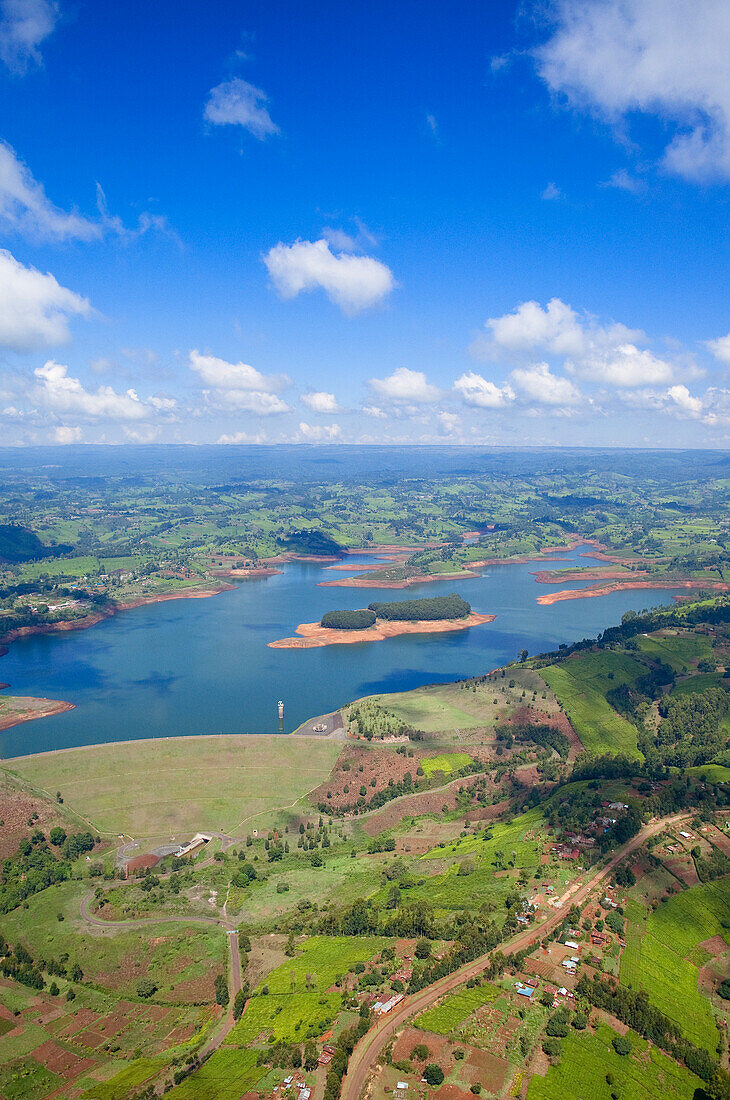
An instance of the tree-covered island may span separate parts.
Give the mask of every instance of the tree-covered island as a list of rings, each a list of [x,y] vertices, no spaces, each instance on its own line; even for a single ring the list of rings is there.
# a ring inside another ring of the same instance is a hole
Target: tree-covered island
[[[346,609],[327,612],[321,619],[320,625],[327,629],[358,630],[366,629],[374,625],[377,619],[393,621],[427,621],[463,619],[470,615],[472,609],[470,604],[457,594],[453,593],[445,596],[387,602],[373,602],[365,609]]]

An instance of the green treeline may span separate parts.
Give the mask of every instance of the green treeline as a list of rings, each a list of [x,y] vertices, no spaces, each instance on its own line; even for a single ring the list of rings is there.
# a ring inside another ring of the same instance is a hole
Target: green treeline
[[[370,611],[374,612],[377,618],[394,621],[412,621],[458,619],[467,617],[471,612],[471,605],[457,594],[453,593],[445,596],[390,602],[374,602],[368,605]]]
[[[376,622],[376,614],[368,609],[345,609],[327,612],[321,619],[321,626],[330,629],[357,630],[369,628]]]
[[[714,1081],[718,1086],[723,1082],[717,1078],[718,1066],[712,1055],[703,1049],[697,1047],[684,1038],[679,1028],[659,1010],[651,1005],[645,992],[610,985],[595,975],[592,982],[585,973],[579,980],[576,992],[595,1006],[608,1012],[684,1064],[694,1073],[706,1082]],[[710,1095],[719,1095],[713,1091]]]

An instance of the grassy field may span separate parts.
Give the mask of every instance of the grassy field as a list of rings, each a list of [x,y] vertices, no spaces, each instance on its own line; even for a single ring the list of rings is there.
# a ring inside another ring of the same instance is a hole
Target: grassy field
[[[84,1100],[125,1100],[132,1089],[136,1089],[158,1073],[166,1061],[158,1059],[141,1058],[135,1060],[132,1064],[126,1067],[107,1081],[90,1087],[84,1095]]]
[[[709,639],[696,633],[657,634],[645,637],[641,635],[637,640],[641,654],[650,658],[659,660],[670,666],[675,673],[683,673],[689,670],[694,662],[711,656],[712,649]]]
[[[299,954],[271,972],[260,985],[226,1042],[233,1045],[255,1039],[263,1032],[273,1033],[276,1039],[283,1038],[291,1042],[305,1039],[308,1033],[318,1035],[327,1030],[342,1005],[342,995],[338,989],[331,989],[337,979],[344,976],[357,962],[365,962],[375,955],[386,941],[373,937],[331,937],[315,936],[305,941]]]
[[[215,974],[225,971],[227,956],[226,937],[221,929],[179,922],[126,930],[91,930],[79,920],[79,901],[89,892],[88,887],[78,882],[64,882],[35,895],[28,900],[28,909],[18,909],[3,917],[3,934],[11,943],[22,942],[34,957],[49,958],[67,954],[72,963],[78,962],[87,980],[124,996],[136,998],[136,984],[140,977],[151,977],[159,987],[154,1000],[174,1002],[205,1000],[205,995],[198,996],[199,988],[212,997],[212,982]]]
[[[686,774],[696,776],[710,783],[730,783],[730,767],[717,764],[707,764],[687,769]]]
[[[425,775],[430,776],[436,772],[440,772],[445,775],[449,775],[455,770],[457,770],[471,763],[472,757],[466,753],[446,753],[433,757],[426,757],[421,759],[420,763]]]
[[[592,753],[617,753],[635,757],[639,756],[636,728],[613,709],[606,700],[604,692],[623,683],[633,684],[647,670],[626,654],[607,651],[578,657],[542,669],[541,674],[560,702],[585,748]]]
[[[606,1026],[599,1026],[594,1034],[573,1031],[562,1041],[560,1063],[551,1066],[544,1078],[536,1074],[531,1079],[527,1095],[528,1100],[608,1100],[612,1093],[624,1100],[653,1100],[660,1096],[668,1100],[692,1100],[695,1089],[701,1086],[701,1081],[687,1069],[679,1065],[633,1032],[628,1032],[633,1048],[629,1056],[619,1056],[611,1045],[616,1033]],[[606,1081],[607,1073],[612,1074],[615,1083],[610,1088]]]
[[[340,743],[314,738],[290,738],[264,735],[161,739],[109,744],[14,759],[6,767],[29,784],[54,798],[60,790],[66,805],[86,819],[99,832],[140,837],[185,834],[207,828],[222,832],[242,830],[258,816],[269,810],[288,808],[322,782],[329,773],[340,751]]]
[[[221,1049],[216,1052],[200,1069],[167,1094],[175,1100],[236,1100],[252,1089],[267,1072],[267,1067],[256,1066],[257,1052],[253,1050]]]
[[[499,905],[515,884],[522,870],[533,871],[538,868],[545,837],[541,811],[531,810],[508,823],[496,822],[489,832],[480,832],[431,849],[421,857],[420,863],[426,871],[430,862],[440,860],[449,863],[442,872],[422,879],[403,893],[409,901],[423,900],[440,909],[447,910],[479,905],[485,902]],[[548,867],[543,868],[545,879],[560,888],[574,872],[568,866],[561,866],[556,874]],[[384,887],[377,899],[385,900],[387,891]],[[506,873],[497,877],[494,870],[501,870]],[[412,874],[418,874],[419,867],[416,863]]]
[[[417,1017],[414,1024],[420,1028],[441,1034],[448,1035],[454,1031],[474,1012],[483,1005],[496,999],[501,992],[495,985],[485,985],[469,989],[464,988],[446,997],[443,1002]]]
[[[493,726],[505,710],[523,703],[522,691],[543,693],[546,687],[539,675],[529,668],[510,668],[508,677],[494,674],[486,682],[450,683],[429,685],[406,692],[386,694],[375,697],[385,708],[396,715],[404,722],[427,733],[434,733],[458,730],[472,730]],[[550,709],[549,701],[541,701],[541,707]],[[508,687],[511,679],[515,687]]]
[[[689,957],[700,942],[723,932],[721,921],[730,913],[730,879],[725,879],[708,884],[696,886],[675,896],[663,903],[643,921],[645,913],[639,904],[629,905],[629,934],[621,965],[621,980],[646,990],[652,1003],[681,1028],[686,1037],[696,1044],[714,1052],[718,1035],[709,1002],[698,990],[698,968]]]

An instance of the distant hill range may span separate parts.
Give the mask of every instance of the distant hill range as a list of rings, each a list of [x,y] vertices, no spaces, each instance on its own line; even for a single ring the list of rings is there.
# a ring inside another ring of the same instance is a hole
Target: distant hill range
[[[11,563],[19,563],[64,555],[73,551],[73,547],[68,544],[59,544],[52,546],[45,546],[34,532],[24,526],[16,524],[0,524],[0,560]]]

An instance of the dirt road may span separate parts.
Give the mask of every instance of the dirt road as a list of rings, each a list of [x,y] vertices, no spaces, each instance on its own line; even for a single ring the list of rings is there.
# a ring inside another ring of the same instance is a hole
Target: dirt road
[[[349,1062],[348,1071],[342,1083],[341,1100],[359,1100],[381,1053],[392,1037],[413,1016],[422,1012],[446,993],[458,987],[467,980],[480,974],[490,965],[492,952],[476,959],[417,993],[406,997],[396,1008],[366,1033],[355,1048]],[[690,814],[676,814],[645,826],[637,835],[620,848],[606,865],[583,884],[568,891],[563,899],[566,904],[562,909],[548,915],[547,919],[499,945],[499,951],[514,953],[533,945],[564,920],[569,905],[580,905],[597,885],[606,878],[623,858],[639,847],[651,836],[667,827],[688,819]]]
[[[229,949],[229,975],[228,979],[229,1001],[226,1012],[200,1052],[200,1058],[205,1057],[219,1047],[234,1026],[233,1007],[235,997],[242,987],[242,980],[237,929],[227,921],[214,916],[186,915],[166,915],[122,921],[107,921],[93,916],[88,910],[93,897],[91,893],[83,899],[80,906],[80,913],[82,920],[91,925],[106,929],[125,930],[163,923],[176,923],[213,925],[225,930],[227,936]]]

